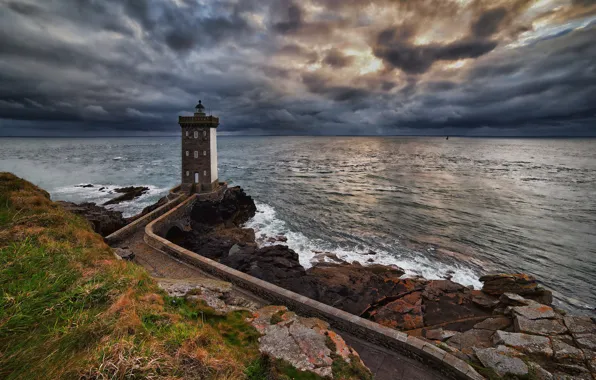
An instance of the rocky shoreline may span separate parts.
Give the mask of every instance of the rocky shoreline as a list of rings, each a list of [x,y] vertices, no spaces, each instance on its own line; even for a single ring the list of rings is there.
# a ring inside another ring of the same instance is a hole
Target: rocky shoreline
[[[420,277],[404,278],[405,271],[397,266],[369,265],[345,262],[330,253],[320,252],[316,253],[322,261],[307,270],[300,264],[298,254],[283,244],[283,235],[266,242],[273,245],[261,246],[254,230],[242,226],[257,212],[253,200],[239,186],[228,189],[221,201],[196,201],[190,213],[190,230],[184,230],[174,227],[167,233],[166,238],[181,246],[233,268],[287,289],[378,323],[417,336],[434,344],[477,367],[480,373],[489,378],[584,379],[596,380],[596,323],[591,317],[571,316],[553,306],[551,292],[541,287],[534,277],[524,274],[494,274],[481,277],[482,289],[475,289],[447,280],[428,280]]]

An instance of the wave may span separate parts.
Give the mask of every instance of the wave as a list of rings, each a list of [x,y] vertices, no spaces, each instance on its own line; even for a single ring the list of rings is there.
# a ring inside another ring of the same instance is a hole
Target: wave
[[[388,265],[396,265],[405,270],[407,276],[422,276],[428,279],[443,279],[450,275],[453,281],[467,286],[471,285],[478,290],[482,287],[477,275],[473,270],[462,265],[442,263],[425,257],[423,253],[412,251],[408,255],[391,253],[385,249],[381,250],[375,249],[376,255],[367,255],[372,249],[368,247],[347,249],[335,246],[331,243],[320,239],[310,239],[302,233],[290,230],[285,222],[277,217],[276,210],[270,205],[263,203],[257,203],[257,212],[253,218],[247,222],[246,227],[253,228],[257,237],[262,237],[263,246],[278,244],[280,242],[267,242],[267,238],[283,235],[287,238],[287,242],[283,243],[293,250],[298,253],[300,264],[308,269],[315,264],[315,255],[319,252],[326,252],[334,254],[340,259],[349,262],[356,261],[363,265],[375,264]],[[375,260],[369,264],[368,259]]]

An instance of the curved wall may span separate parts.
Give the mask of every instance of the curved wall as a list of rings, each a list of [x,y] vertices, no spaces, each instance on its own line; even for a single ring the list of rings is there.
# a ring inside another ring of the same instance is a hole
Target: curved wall
[[[215,276],[231,283],[275,304],[284,305],[301,315],[319,318],[328,322],[333,327],[380,346],[397,351],[406,356],[413,358],[434,368],[452,379],[478,380],[485,379],[465,362],[431,344],[396,330],[388,328],[280,287],[231,268],[181,247],[163,238],[170,226],[182,218],[187,217],[194,201],[199,196],[195,194],[187,199],[175,208],[156,219],[146,226],[144,240],[149,245],[182,260],[186,261]]]

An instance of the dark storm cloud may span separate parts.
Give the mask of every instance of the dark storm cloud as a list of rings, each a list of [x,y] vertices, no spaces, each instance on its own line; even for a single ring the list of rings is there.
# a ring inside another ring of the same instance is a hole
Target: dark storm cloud
[[[596,26],[580,18],[593,17],[594,1],[579,0],[536,16],[557,24],[552,29],[534,30],[530,19],[519,16],[533,3],[525,0],[476,0],[465,5],[455,0],[435,1],[381,0],[373,8],[368,0],[257,1],[253,0],[196,1],[192,0],[66,0],[53,2],[37,0],[0,0],[0,135],[25,133],[96,134],[127,134],[131,131],[177,133],[176,116],[190,111],[199,97],[222,121],[221,131],[238,133],[307,134],[441,133],[442,129],[470,135],[489,128],[492,134],[516,128],[519,134],[532,134],[532,130],[565,132],[566,128],[595,134],[596,65],[592,57],[596,56]]]
[[[373,49],[374,54],[391,67],[398,68],[407,73],[418,74],[426,72],[436,61],[453,61],[468,58],[477,58],[493,50],[497,45],[497,41],[470,38],[443,44],[414,45],[409,41],[411,34],[409,28],[402,28],[398,27],[384,30],[378,35],[376,44]]]

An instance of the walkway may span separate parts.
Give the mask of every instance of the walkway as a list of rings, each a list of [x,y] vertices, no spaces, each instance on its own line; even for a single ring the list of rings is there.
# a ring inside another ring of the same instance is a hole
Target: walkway
[[[447,378],[433,369],[425,366],[421,363],[397,353],[375,345],[371,344],[342,331],[338,331],[345,341],[353,347],[359,354],[363,361],[372,372],[377,380],[443,380]],[[214,279],[214,277],[189,264],[177,260],[173,257],[151,247],[143,241],[144,229],[143,228],[125,240],[115,245],[115,247],[127,247],[135,253],[134,261],[147,269],[153,278],[160,279],[194,279],[201,278]],[[265,306],[267,302],[242,289],[233,286],[233,294],[248,299],[260,306]]]

